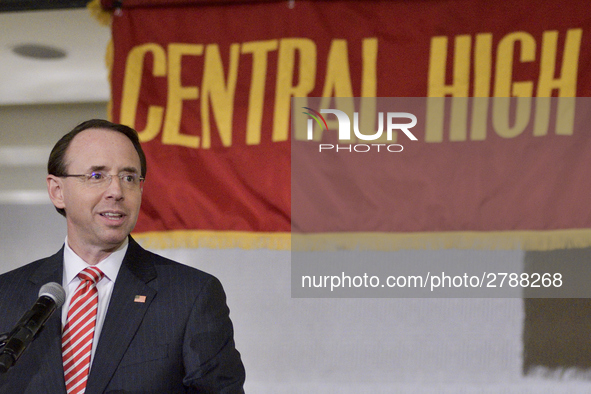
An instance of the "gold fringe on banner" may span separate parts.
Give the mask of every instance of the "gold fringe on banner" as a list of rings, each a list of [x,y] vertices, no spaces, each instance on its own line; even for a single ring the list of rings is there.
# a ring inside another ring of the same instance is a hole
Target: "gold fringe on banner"
[[[458,249],[485,250],[513,250],[542,251],[562,249],[591,247],[591,229],[572,229],[569,230],[533,231],[465,232],[390,233],[326,233],[314,234],[266,233],[231,231],[212,231],[186,230],[134,233],[133,237],[146,248],[161,249],[186,248],[201,248],[222,249],[239,248],[248,250],[260,249],[303,251],[371,250],[378,251]]]
[[[278,232],[273,232],[261,233],[257,232],[225,231],[187,230],[177,230],[173,231],[151,232],[131,234],[143,247],[155,249],[194,248],[226,249],[237,248],[249,250],[254,249],[290,250],[291,246],[291,237],[290,233]]]
[[[511,250],[544,251],[558,249],[591,247],[591,229],[571,229],[567,230],[533,231],[464,232],[432,232],[410,233],[342,233],[304,234],[292,234],[292,251],[298,251],[370,250],[379,251],[415,250],[460,249],[489,250]]]
[[[87,4],[87,8],[92,16],[102,25],[109,26],[111,22],[112,13],[103,9],[101,5],[101,0],[92,0]]]
[[[107,69],[108,75],[108,81],[111,85],[112,77],[112,73],[114,61],[114,46],[113,39],[110,39],[107,45],[105,56],[105,61]],[[107,105],[107,118],[109,121],[113,121],[112,112],[113,106],[112,95],[110,95]]]
[[[92,0],[87,4],[87,8],[90,13],[101,25],[108,26],[111,24],[112,12],[106,11],[102,8],[100,0]],[[112,71],[114,60],[114,46],[112,37],[107,44],[105,55],[105,62],[108,72],[108,78],[109,84],[111,81]],[[112,120],[111,112],[112,110],[112,98],[110,98],[107,105],[107,119]]]

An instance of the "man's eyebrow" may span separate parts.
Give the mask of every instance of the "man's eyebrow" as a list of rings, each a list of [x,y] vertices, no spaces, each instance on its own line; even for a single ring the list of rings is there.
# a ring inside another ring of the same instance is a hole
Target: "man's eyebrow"
[[[124,167],[121,171],[121,172],[138,173],[138,170],[134,167]]]
[[[104,171],[108,168],[106,166],[102,165],[100,166],[92,166],[90,169],[91,172],[100,171]],[[136,173],[140,172],[134,167],[124,167],[120,172]]]

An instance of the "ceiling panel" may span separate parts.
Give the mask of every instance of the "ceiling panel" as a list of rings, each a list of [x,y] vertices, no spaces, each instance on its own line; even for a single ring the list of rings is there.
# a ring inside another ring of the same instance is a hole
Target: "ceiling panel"
[[[105,59],[106,48],[110,37],[110,29],[93,18],[86,8],[45,11],[10,12],[0,13],[0,89],[0,105],[15,104],[67,103],[80,102],[92,102],[107,101],[109,97],[109,89]],[[39,60],[18,56],[12,51],[14,47],[23,44],[43,45],[66,51],[67,57],[60,59],[45,59]]]

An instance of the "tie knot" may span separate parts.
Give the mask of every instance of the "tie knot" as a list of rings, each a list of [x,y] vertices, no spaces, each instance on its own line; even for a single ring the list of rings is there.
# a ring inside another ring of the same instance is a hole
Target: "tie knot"
[[[95,285],[104,277],[104,273],[99,269],[93,266],[86,268],[79,273],[78,276],[82,281],[90,281],[94,283]]]

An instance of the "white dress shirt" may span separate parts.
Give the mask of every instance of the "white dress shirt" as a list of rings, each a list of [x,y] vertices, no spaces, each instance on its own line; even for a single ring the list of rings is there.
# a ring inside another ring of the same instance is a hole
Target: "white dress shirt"
[[[97,284],[98,298],[98,308],[91,354],[91,366],[92,363],[104,321],[116,278],[123,261],[128,245],[127,237],[125,242],[114,252],[94,266],[98,268],[105,274],[102,280]],[[86,262],[82,259],[69,247],[67,238],[66,236],[64,252],[64,267],[62,283],[66,294],[66,300],[62,308],[62,330],[66,323],[67,319],[67,314],[71,300],[81,280],[77,276],[81,271],[89,266]]]

